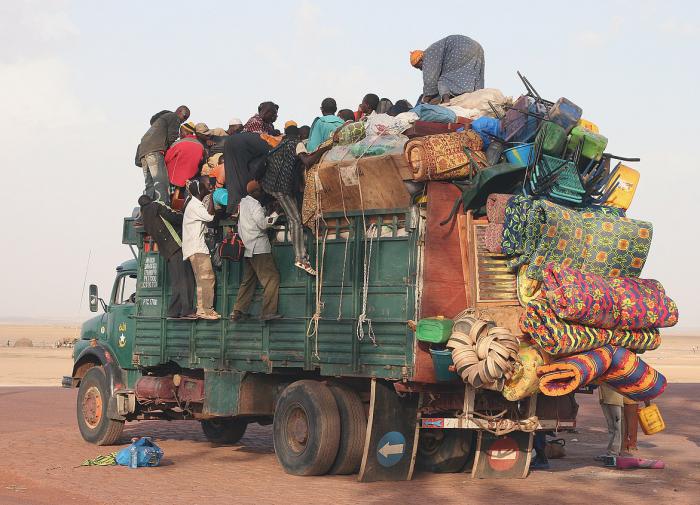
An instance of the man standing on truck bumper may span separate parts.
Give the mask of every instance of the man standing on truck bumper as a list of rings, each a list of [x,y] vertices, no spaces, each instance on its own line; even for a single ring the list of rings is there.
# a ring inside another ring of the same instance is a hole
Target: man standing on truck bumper
[[[181,318],[194,319],[193,306],[194,280],[190,265],[183,260],[180,234],[178,230],[182,228],[183,215],[160,202],[154,201],[147,195],[142,195],[138,200],[141,210],[145,230],[156,242],[159,252],[167,262],[167,270],[172,293],[167,314],[168,318]]]
[[[154,121],[149,129],[143,136],[137,150],[135,164],[143,168],[145,183],[144,194],[157,201],[168,203],[169,191],[169,181],[164,158],[164,154],[173,143],[179,138],[180,124],[188,119],[190,112],[187,106],[182,105],[177,108],[175,112],[167,112],[161,115]]]
[[[244,259],[244,271],[237,297],[231,317],[234,321],[240,320],[248,310],[256,288],[256,280],[263,286],[263,302],[260,319],[264,321],[283,317],[277,313],[280,278],[272,253],[272,249],[267,233],[268,228],[274,224],[274,219],[266,217],[263,207],[260,203],[263,193],[257,181],[250,181],[246,188],[248,195],[241,200],[238,227],[239,234],[245,246]]]

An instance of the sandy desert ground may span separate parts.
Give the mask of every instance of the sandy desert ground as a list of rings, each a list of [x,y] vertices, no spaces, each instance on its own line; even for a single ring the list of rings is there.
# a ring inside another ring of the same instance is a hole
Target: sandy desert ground
[[[0,325],[0,386],[58,386],[63,375],[69,375],[72,366],[71,349],[52,347],[56,342],[69,337],[77,336],[79,328],[70,326],[52,326],[48,325],[38,326]],[[700,336],[681,336],[675,335],[664,335],[660,348],[644,354],[644,360],[665,375],[670,382],[683,383],[693,383],[700,382]],[[31,338],[35,347],[16,348],[7,346],[8,339],[11,346],[18,338]]]

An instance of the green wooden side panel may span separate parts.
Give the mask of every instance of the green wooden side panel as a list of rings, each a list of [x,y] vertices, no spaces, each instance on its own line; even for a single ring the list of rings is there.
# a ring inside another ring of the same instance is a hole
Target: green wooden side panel
[[[225,262],[221,271],[217,272],[216,293],[216,310],[225,317],[219,321],[166,321],[165,315],[170,296],[164,262],[157,253],[144,253],[141,248],[137,297],[135,353],[141,366],[151,366],[171,361],[183,367],[271,373],[275,368],[319,369],[322,375],[374,377],[399,379],[411,369],[414,334],[407,329],[406,321],[415,317],[415,291],[417,231],[405,227],[405,214],[388,218],[381,215],[367,216],[364,224],[361,216],[350,216],[348,221],[332,227],[317,241],[309,233],[307,247],[314,264],[317,250],[324,263],[321,293],[322,304],[317,334],[310,323],[316,309],[316,280],[293,265],[293,252],[286,229],[278,229],[273,252],[281,278],[279,308],[285,319],[262,324],[258,319],[262,295],[259,288],[250,307],[251,318],[235,323],[227,318],[235,302],[243,270],[243,262]],[[358,330],[358,319],[363,307],[363,281],[365,269],[369,270],[369,278],[363,339]],[[363,228],[371,222],[376,223],[368,235]],[[368,333],[370,320],[375,339]]]
[[[203,413],[220,416],[232,416],[238,414],[238,404],[240,389],[240,385],[245,373],[228,371],[213,371],[205,370],[205,398],[203,408]]]

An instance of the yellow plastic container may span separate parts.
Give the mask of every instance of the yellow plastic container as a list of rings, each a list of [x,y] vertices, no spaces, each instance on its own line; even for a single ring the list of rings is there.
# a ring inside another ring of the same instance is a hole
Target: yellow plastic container
[[[661,432],[665,429],[665,424],[658,407],[656,404],[651,404],[638,410],[638,418],[643,431],[646,435],[650,435]]]
[[[594,123],[585,119],[580,119],[577,123],[577,125],[585,128],[594,133],[599,133],[599,129],[597,125]]]
[[[618,171],[619,178],[617,187],[612,193],[605,204],[611,206],[627,210],[631,204],[635,194],[640,177],[640,173],[636,170],[625,165],[621,164]]]

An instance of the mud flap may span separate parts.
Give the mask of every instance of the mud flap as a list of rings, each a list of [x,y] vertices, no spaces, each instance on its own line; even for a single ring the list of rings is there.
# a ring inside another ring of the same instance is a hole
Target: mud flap
[[[481,429],[478,434],[477,448],[472,469],[472,478],[525,478],[529,470],[534,434],[520,431],[515,431],[503,436],[497,436]]]
[[[358,481],[365,482],[410,480],[414,469],[418,436],[418,425],[417,416],[419,399],[418,395],[399,396],[391,383],[382,380],[372,379],[370,406],[364,450]]]

